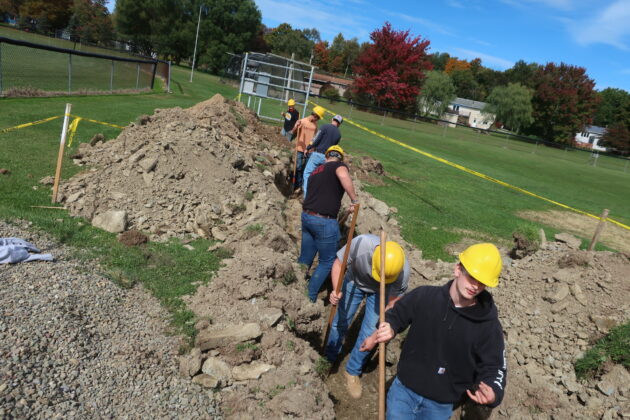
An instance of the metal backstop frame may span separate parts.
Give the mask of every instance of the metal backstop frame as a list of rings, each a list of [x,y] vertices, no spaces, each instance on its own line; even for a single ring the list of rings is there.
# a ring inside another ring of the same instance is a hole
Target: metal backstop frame
[[[247,106],[254,109],[259,117],[276,121],[283,121],[277,117],[263,114],[262,103],[263,99],[269,99],[283,103],[292,98],[299,105],[303,107],[302,115],[306,115],[306,111],[315,67],[306,63],[272,54],[265,54],[249,52],[244,54],[240,69],[240,83],[238,99],[240,101],[243,95],[247,95]]]

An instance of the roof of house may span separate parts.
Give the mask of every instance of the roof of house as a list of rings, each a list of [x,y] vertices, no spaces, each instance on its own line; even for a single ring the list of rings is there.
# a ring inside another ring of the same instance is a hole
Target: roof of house
[[[463,106],[469,108],[481,110],[486,106],[485,102],[470,100],[471,99],[460,98],[458,97],[449,103],[452,105],[456,105]]]
[[[330,82],[330,83],[344,86],[348,86],[352,84],[353,80],[351,79],[347,79],[328,75],[320,73],[314,73],[313,76],[313,81],[322,82]]]
[[[593,134],[600,135],[604,135],[606,131],[606,128],[597,126],[586,126],[586,131]]]

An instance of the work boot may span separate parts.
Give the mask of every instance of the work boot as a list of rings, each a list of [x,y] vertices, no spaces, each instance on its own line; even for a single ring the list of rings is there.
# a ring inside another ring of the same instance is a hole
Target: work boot
[[[359,376],[355,376],[351,375],[346,371],[344,369],[344,373],[346,378],[346,387],[351,397],[355,399],[359,399],[362,394],[362,387]]]

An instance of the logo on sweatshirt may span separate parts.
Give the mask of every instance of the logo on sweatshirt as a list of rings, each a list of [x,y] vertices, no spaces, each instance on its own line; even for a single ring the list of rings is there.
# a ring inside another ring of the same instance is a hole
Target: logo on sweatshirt
[[[438,369],[437,374],[441,375],[445,373],[446,369],[447,368],[442,367],[438,367],[440,368]]]

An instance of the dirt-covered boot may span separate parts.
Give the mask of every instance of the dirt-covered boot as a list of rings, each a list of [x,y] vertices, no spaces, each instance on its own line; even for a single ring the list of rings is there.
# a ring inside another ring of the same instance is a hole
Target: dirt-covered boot
[[[362,387],[361,382],[359,376],[355,376],[351,375],[346,371],[344,369],[344,373],[346,378],[346,387],[351,397],[355,399],[359,399],[362,394]]]

